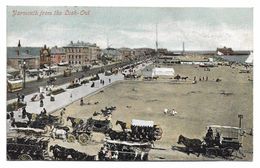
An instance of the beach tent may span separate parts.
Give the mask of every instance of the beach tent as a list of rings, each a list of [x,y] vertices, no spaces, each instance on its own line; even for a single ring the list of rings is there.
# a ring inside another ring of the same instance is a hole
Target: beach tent
[[[249,64],[253,64],[253,54],[252,51],[246,60],[245,63]]]
[[[175,72],[173,68],[153,68],[152,71],[152,76],[174,76],[174,75]]]

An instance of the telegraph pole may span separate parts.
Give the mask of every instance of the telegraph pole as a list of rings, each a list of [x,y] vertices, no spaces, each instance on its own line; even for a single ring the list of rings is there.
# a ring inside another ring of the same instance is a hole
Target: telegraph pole
[[[24,59],[23,63],[23,67],[22,65],[23,69],[23,88],[25,88],[26,78],[26,73],[25,75],[26,71],[25,73],[26,67],[26,63]]]
[[[158,64],[158,56],[159,58],[158,49],[158,27],[157,26],[158,26],[156,22],[156,62],[155,60],[156,64]]]

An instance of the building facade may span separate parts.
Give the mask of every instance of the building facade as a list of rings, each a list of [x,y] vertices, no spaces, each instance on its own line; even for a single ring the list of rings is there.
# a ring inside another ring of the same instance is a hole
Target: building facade
[[[46,45],[45,44],[43,48],[41,48],[40,53],[40,68],[44,68],[46,65],[50,65],[52,64],[51,59],[51,51],[49,47],[48,49]]]
[[[73,41],[71,41],[71,43],[63,48],[66,56],[66,59],[70,65],[77,66],[85,65],[90,64],[96,61],[97,61],[98,57],[100,56],[101,52],[100,48],[94,43],[94,44],[82,42],[73,43]]]
[[[26,67],[30,69],[35,69],[39,68],[40,64],[40,47],[22,47],[20,41],[19,41],[17,47],[7,47],[7,66],[9,66],[15,69],[20,70],[25,62],[26,63]]]
[[[68,62],[66,58],[65,48],[64,50],[64,48],[55,46],[56,47],[52,47],[51,50],[51,60],[52,64],[57,64],[61,63]]]

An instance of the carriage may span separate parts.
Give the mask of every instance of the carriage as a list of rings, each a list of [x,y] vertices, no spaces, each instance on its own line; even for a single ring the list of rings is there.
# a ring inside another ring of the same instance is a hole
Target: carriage
[[[94,118],[92,117],[87,120],[88,125],[92,128],[93,131],[97,132],[101,132],[105,133],[106,132],[110,129],[112,128],[112,123],[109,119],[105,118],[104,119],[102,118],[97,118],[99,117]]]
[[[8,136],[7,139],[7,160],[48,160],[49,156],[48,155],[48,147],[49,139],[43,137],[43,138],[30,137],[26,136]]]
[[[103,133],[112,128],[112,124],[110,120],[105,119],[95,118],[93,119],[92,117],[88,119],[86,120],[88,121],[83,121],[83,119],[71,117],[67,117],[67,121],[70,120],[72,124],[73,131],[72,132],[68,132],[67,139],[68,142],[73,142],[77,139],[78,140],[80,144],[85,145],[89,142],[92,136],[92,131],[99,132],[103,132]]]
[[[84,123],[78,124],[75,126],[73,128],[72,132],[68,132],[67,137],[67,141],[71,143],[72,142],[74,142],[77,138],[78,142],[82,145],[87,145],[87,144],[90,140],[92,136],[92,129],[85,121]]]
[[[110,137],[113,139],[119,138],[119,139],[127,141],[142,142],[150,142],[154,141],[159,140],[162,138],[162,134],[163,132],[160,126],[154,124],[154,121],[150,121],[133,119],[131,123],[131,124],[126,123],[121,121],[117,121],[116,124],[117,125],[119,124],[121,127],[123,131],[124,132],[120,132],[116,133],[115,131],[111,131]]]
[[[205,155],[209,157],[216,157],[220,156],[226,159],[228,159],[232,160],[236,158],[240,155],[244,156],[244,155],[241,150],[243,141],[243,132],[241,128],[228,126],[212,125],[208,125],[207,128],[208,132],[212,130],[212,134],[209,136],[204,138],[205,144],[204,143],[203,147],[205,150]]]
[[[212,158],[222,157],[223,159],[232,160],[236,158],[240,158],[245,157],[245,156],[241,149],[242,149],[243,139],[243,133],[244,133],[242,129],[237,127],[227,126],[214,125],[210,125],[208,126],[207,127],[207,132],[205,137],[203,137],[203,140],[197,139],[192,139],[185,137],[182,135],[179,136],[177,144],[182,144],[186,147],[182,147],[174,146],[171,148],[174,150],[178,150],[184,152],[188,154],[192,153],[197,155],[198,156],[201,154],[207,157]]]
[[[104,144],[99,153],[99,160],[103,161],[105,160],[124,161],[136,160],[143,161],[148,160],[148,154],[151,148],[152,148],[152,144],[149,142],[142,143],[136,142],[131,142],[115,140],[105,139],[104,142]]]

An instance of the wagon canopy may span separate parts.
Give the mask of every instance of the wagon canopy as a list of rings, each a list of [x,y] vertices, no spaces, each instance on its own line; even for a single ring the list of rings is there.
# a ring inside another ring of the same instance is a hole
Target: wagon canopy
[[[113,140],[105,139],[105,141],[106,143],[117,144],[131,146],[139,146],[139,147],[143,146],[147,146],[152,145],[148,142],[142,143],[135,142],[131,142],[123,141]]]
[[[132,119],[132,123],[130,123],[134,126],[149,127],[153,127],[154,125],[154,121],[148,121],[142,120]]]
[[[208,127],[207,125],[207,130],[210,126],[213,130],[213,132],[214,134],[218,132],[221,133],[221,134],[223,137],[232,138],[238,139],[240,136],[242,132],[242,129],[238,127],[227,126],[213,125],[209,125]]]

